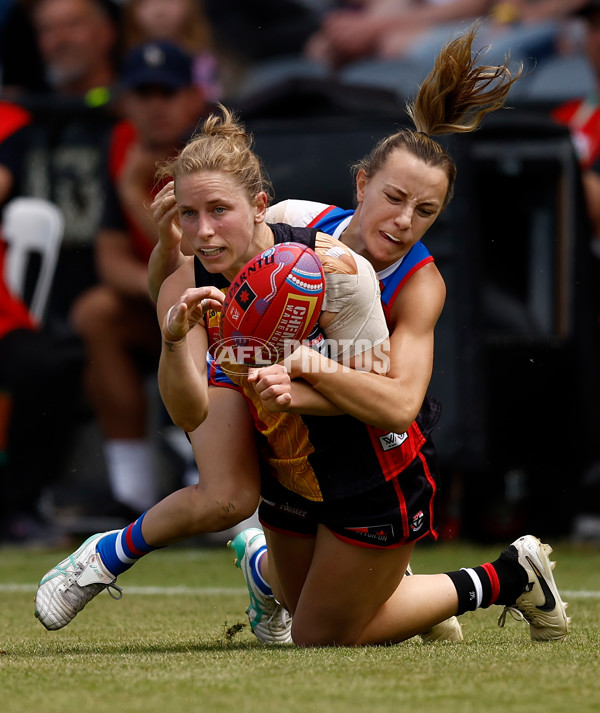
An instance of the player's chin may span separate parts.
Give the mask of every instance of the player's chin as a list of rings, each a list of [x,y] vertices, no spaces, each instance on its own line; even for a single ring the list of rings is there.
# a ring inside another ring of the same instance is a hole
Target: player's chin
[[[373,260],[379,263],[392,263],[404,256],[408,252],[409,246],[402,242],[393,240],[385,234],[379,233],[376,240],[372,241],[369,251]]]
[[[379,231],[378,236],[379,238],[378,243],[384,250],[387,246],[387,250],[401,251],[406,250],[406,242],[397,238],[393,237],[387,233],[383,231]]]
[[[195,254],[205,269],[212,274],[225,272],[231,266],[228,261],[223,259],[224,252],[216,256],[208,256],[200,252],[196,252]]]
[[[211,263],[207,264],[205,263],[201,260],[201,261],[207,272],[208,272],[212,274],[222,273],[224,270],[224,268],[221,268]]]

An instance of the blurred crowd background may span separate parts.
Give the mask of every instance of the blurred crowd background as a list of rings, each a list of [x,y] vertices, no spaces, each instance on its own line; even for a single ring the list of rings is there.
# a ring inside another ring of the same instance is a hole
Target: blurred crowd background
[[[442,537],[497,541],[530,530],[600,544],[599,309],[600,305],[600,1],[584,0],[55,0],[0,0],[0,229],[5,233],[0,252],[0,544],[56,545],[102,529],[122,526],[173,489],[194,482],[194,465],[186,438],[169,422],[155,386],[160,337],[146,283],[146,263],[157,236],[145,210],[160,187],[154,180],[155,165],[177,151],[218,101],[235,110],[253,134],[280,200],[294,197],[352,207],[354,193],[347,169],[380,139],[406,122],[405,108],[443,44],[477,21],[480,62],[526,68],[511,92],[508,109],[490,116],[477,134],[444,138],[460,169],[455,199],[425,240],[448,284],[448,300],[438,331],[432,392],[445,404],[437,439],[445,482],[440,516]],[[48,297],[35,312],[30,301],[46,264],[34,254],[19,285],[8,258],[19,238],[19,209],[34,210],[24,197],[58,209],[61,234]]]

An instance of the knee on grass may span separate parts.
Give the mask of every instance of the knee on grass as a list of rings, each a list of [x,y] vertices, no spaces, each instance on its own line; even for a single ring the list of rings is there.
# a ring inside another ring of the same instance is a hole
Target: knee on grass
[[[301,619],[297,620],[295,615],[291,633],[294,644],[300,647],[350,646],[356,646],[359,642],[359,635],[349,630],[348,627],[331,625],[331,622],[320,622],[316,620],[304,623]]]

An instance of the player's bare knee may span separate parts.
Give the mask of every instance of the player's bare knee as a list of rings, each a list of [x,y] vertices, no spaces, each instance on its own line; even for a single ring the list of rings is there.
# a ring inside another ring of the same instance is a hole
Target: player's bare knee
[[[249,490],[243,493],[238,492],[231,494],[231,497],[226,497],[218,501],[220,506],[223,525],[223,529],[228,529],[251,517],[255,512],[259,502],[258,493]]]
[[[235,512],[240,515],[242,520],[249,518],[254,514],[258,506],[259,500],[259,488],[247,487],[235,489],[234,498],[229,497],[229,503],[231,503]]]
[[[324,620],[314,616],[305,618],[296,613],[293,620],[291,634],[294,644],[301,647],[340,646],[355,646],[358,642],[358,636],[346,626],[337,626],[329,619]]]
[[[335,633],[324,630],[317,627],[297,627],[294,621],[291,634],[293,643],[298,646],[307,648],[312,647],[337,646],[351,646],[356,645],[357,641],[354,637],[350,637],[344,632]]]
[[[258,506],[260,491],[259,484],[252,481],[246,482],[234,477],[221,477],[216,479],[213,475],[207,483],[201,476],[198,486],[201,496],[220,505],[224,518],[240,517],[240,520],[246,519],[252,516]]]
[[[258,491],[251,488],[232,489],[225,482],[212,484],[210,488],[203,487],[202,482],[193,487],[196,500],[195,514],[196,528],[198,532],[206,532],[206,523],[208,518],[213,524],[213,531],[225,530],[235,526],[253,515],[258,505],[259,495]]]

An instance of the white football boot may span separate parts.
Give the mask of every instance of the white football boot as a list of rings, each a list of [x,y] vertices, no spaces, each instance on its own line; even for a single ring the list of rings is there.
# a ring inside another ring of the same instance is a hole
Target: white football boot
[[[229,541],[227,546],[235,552],[236,558],[233,563],[241,569],[245,579],[250,597],[250,605],[246,611],[252,631],[259,640],[266,643],[292,643],[291,632],[292,618],[289,612],[271,595],[265,594],[255,580],[251,564],[258,553],[266,544],[264,533],[260,528],[248,528],[239,533],[233,540]]]
[[[556,564],[548,559],[553,548],[531,535],[527,535],[518,539],[502,553],[501,557],[517,559],[528,575],[528,582],[523,593],[518,597],[514,605],[506,606],[498,620],[498,626],[503,627],[508,612],[516,619],[528,621],[532,640],[539,641],[561,640],[567,636],[571,619],[566,614],[567,603],[562,601],[553,577],[553,570]]]
[[[39,584],[36,596],[35,615],[48,630],[58,630],[69,624],[91,599],[105,589],[109,589],[109,594],[115,599],[122,598],[122,589],[115,584],[116,578],[105,568],[96,549],[97,541],[110,532],[93,534],[77,550],[46,573]],[[112,594],[114,589],[118,594]]]

